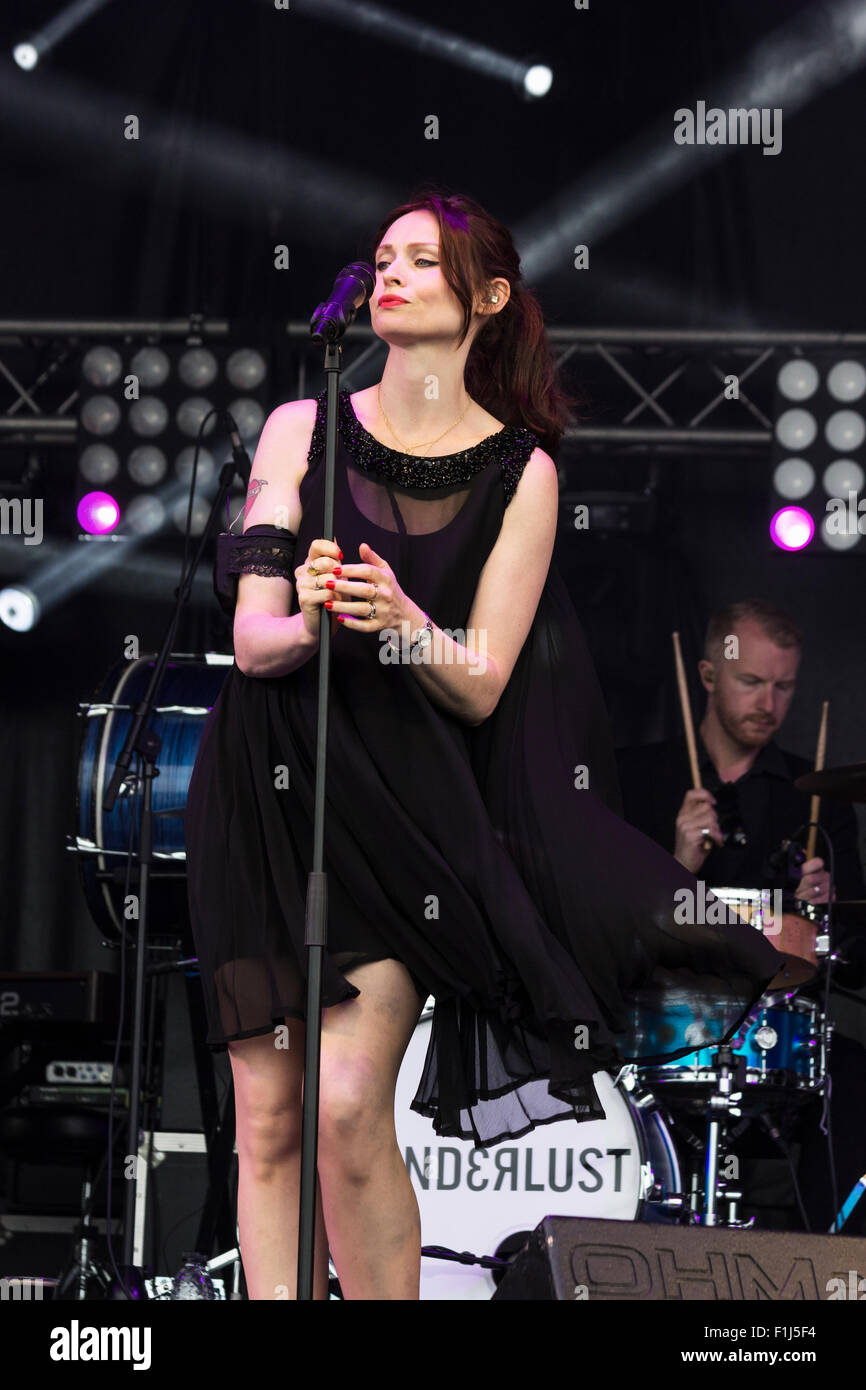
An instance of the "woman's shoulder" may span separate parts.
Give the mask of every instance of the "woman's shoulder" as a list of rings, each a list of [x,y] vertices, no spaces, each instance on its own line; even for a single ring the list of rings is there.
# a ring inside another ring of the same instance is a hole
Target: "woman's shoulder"
[[[297,459],[303,472],[317,452],[318,437],[323,429],[323,394],[317,397],[286,401],[272,411],[266,423],[269,432],[276,433],[285,444],[288,456]]]
[[[272,421],[288,431],[307,432],[311,431],[316,421],[319,403],[318,398],[303,398],[285,402],[276,407],[268,418],[268,422]]]

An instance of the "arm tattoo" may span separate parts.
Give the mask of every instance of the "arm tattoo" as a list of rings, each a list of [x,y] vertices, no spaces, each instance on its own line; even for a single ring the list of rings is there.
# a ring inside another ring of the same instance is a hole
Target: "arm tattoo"
[[[245,521],[248,516],[257,497],[262,488],[267,484],[267,480],[251,478],[248,488],[244,512]]]

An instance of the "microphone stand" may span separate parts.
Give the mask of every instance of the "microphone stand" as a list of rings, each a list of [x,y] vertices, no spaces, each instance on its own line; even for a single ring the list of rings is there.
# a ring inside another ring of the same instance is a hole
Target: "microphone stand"
[[[327,942],[327,876],[323,868],[325,797],[330,669],[330,615],[323,605],[320,611],[319,657],[313,843],[313,864],[308,876],[305,923],[305,941],[307,965],[305,1048],[304,1056],[297,1287],[297,1300],[312,1301],[315,1233],[322,997],[322,965]],[[326,410],[323,538],[334,539],[334,491],[338,396],[343,353],[338,341],[346,325],[323,326],[331,335],[325,349]]]
[[[152,781],[159,773],[157,763],[162,745],[160,737],[148,727],[172,648],[181,613],[191,591],[192,583],[222,500],[223,489],[228,489],[236,470],[248,487],[250,472],[249,459],[236,436],[233,440],[233,457],[224,464],[208,517],[192,561],[181,585],[175,591],[175,607],[165,631],[145,694],[136,708],[102,803],[104,812],[111,813],[122,785],[133,780],[129,773],[133,752],[138,752],[141,762],[140,780],[143,784],[143,796],[138,831],[138,917],[136,937],[136,958],[129,1086],[128,1154],[136,1156],[130,1179],[126,1182],[123,1225],[123,1272],[130,1276],[139,1290],[144,1286],[139,1272],[133,1264],[134,1234],[138,1179],[139,1127],[145,970],[150,872],[154,861],[153,844]],[[121,1278],[122,1289],[128,1298],[135,1296]]]
[[[308,881],[305,916],[305,941],[307,969],[298,1242],[297,1301],[310,1301],[313,1297],[322,1003],[322,969],[327,940],[327,878],[323,866],[326,771],[330,676],[330,614],[322,605],[320,615],[313,846],[313,862]],[[339,382],[342,369],[341,338],[354,319],[358,307],[372,294],[376,279],[372,266],[356,261],[342,270],[336,282],[333,298],[318,305],[309,322],[313,339],[325,342],[326,403],[324,477],[323,538],[334,540],[334,490]]]

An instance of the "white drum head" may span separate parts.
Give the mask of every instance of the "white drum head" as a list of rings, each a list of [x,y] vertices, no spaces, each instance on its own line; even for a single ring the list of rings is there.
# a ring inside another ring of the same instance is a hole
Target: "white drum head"
[[[628,1102],[607,1072],[596,1072],[595,1081],[607,1118],[593,1121],[561,1120],[539,1127],[523,1137],[480,1149],[470,1141],[437,1137],[430,1120],[411,1110],[429,1043],[431,1019],[423,1016],[405,1053],[395,1092],[395,1120],[398,1142],[420,1206],[422,1244],[492,1256],[508,1237],[533,1230],[545,1215],[635,1220],[640,1208],[643,1150],[640,1134]],[[489,1299],[496,1286],[490,1271],[422,1255],[421,1299]]]

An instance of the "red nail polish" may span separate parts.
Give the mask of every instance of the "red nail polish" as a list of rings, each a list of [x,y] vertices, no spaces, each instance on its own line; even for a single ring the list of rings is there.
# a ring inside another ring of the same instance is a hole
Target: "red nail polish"
[[[342,574],[342,567],[338,566],[333,569],[333,574],[339,576]]]
[[[333,608],[333,601],[326,601],[324,605],[326,609],[330,609],[329,610]]]
[[[330,579],[326,583],[326,587],[332,590],[336,587],[334,580]]]
[[[341,623],[345,621],[345,615],[339,614],[335,616],[337,616],[337,620]]]
[[[342,562],[343,557],[343,553],[340,549],[339,554],[339,558]]]

